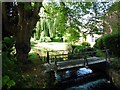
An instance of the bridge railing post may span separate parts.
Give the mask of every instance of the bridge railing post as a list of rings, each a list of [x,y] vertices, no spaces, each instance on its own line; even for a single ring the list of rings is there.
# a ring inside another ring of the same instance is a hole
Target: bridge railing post
[[[47,51],[47,59],[46,59],[48,64],[50,64],[49,59],[49,51]]]
[[[110,62],[110,56],[108,51],[110,50],[108,49],[106,49],[106,57]]]
[[[55,55],[54,62],[54,63],[57,68],[57,59]]]
[[[84,54],[84,66],[88,66],[87,54],[86,56],[84,52],[83,56]]]
[[[108,58],[107,53],[107,49],[105,50],[105,54],[106,58],[105,56],[106,60],[107,62],[107,56]]]

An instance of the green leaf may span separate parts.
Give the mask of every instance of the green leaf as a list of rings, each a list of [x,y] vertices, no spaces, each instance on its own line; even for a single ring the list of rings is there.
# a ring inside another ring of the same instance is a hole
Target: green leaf
[[[8,88],[10,88],[10,87],[15,85],[15,82],[12,80],[10,80],[7,84]]]
[[[5,75],[2,79],[2,84],[3,86],[10,80],[9,76]]]

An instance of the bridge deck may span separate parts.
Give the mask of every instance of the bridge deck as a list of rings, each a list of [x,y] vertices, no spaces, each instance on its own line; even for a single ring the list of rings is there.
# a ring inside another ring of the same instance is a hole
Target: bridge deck
[[[57,67],[54,62],[50,64],[45,63],[44,66],[45,64],[46,70],[46,71],[57,70],[65,69],[70,68],[82,66],[84,66],[84,59],[73,59],[75,60],[71,60],[61,61],[57,62]],[[107,60],[99,57],[89,57],[88,59],[87,57],[88,65],[99,63],[104,62]]]

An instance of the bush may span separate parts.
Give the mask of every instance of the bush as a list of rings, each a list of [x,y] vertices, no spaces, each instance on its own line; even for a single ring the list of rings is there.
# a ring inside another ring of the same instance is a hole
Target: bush
[[[5,86],[8,87],[6,89],[9,89],[13,86],[15,86],[15,82],[12,80],[10,80],[9,76],[6,75],[2,77],[2,84],[5,90]]]
[[[96,50],[96,56],[99,57],[104,57],[105,59],[106,55],[105,52],[99,51],[101,50]]]
[[[88,42],[82,42],[82,46],[88,46],[89,48],[90,44],[89,42]]]
[[[94,42],[96,42],[94,46],[94,47],[102,50],[103,48],[104,50],[103,38],[101,37],[99,38]]]
[[[85,47],[83,46],[76,46],[73,51],[73,53],[85,52],[84,51]]]
[[[114,60],[111,65],[112,67],[112,68],[116,69],[120,69],[120,58],[114,58]]]
[[[107,37],[108,36],[104,37],[104,43],[106,48],[110,49],[111,54],[117,57],[120,57],[120,53],[119,55],[120,51],[120,33],[114,33],[116,34],[111,34],[111,35]]]
[[[52,42],[62,42],[63,41],[61,37],[54,37],[53,39],[52,37]]]
[[[120,57],[119,52],[120,54],[120,48],[119,50],[120,46],[120,33],[115,33],[113,34],[108,34],[100,38],[96,41],[96,43],[94,47],[98,48],[99,49],[109,49],[110,56],[111,55],[116,57]]]
[[[80,53],[85,52],[94,51],[95,49],[90,47],[82,46],[76,46],[75,48],[74,46],[73,53],[79,53],[82,52]]]
[[[36,61],[37,59],[37,61],[41,59],[40,58],[39,54],[38,54],[34,52],[33,53],[29,53],[28,60],[30,60],[32,62]]]

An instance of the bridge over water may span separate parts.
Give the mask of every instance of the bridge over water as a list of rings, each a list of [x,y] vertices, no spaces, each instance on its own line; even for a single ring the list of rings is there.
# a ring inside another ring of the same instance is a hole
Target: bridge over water
[[[109,68],[110,56],[109,58],[108,50],[101,50],[101,52],[104,52],[105,57],[99,57],[96,55],[96,51],[89,52],[77,53],[61,53],[54,55],[50,55],[50,52],[47,52],[47,63],[43,65],[47,66],[46,67],[46,72],[49,73],[50,78],[52,78],[50,82],[55,81],[57,81],[57,83],[55,87],[56,88],[55,90],[89,90],[117,90],[112,83],[111,79],[107,73],[107,71]]]
[[[52,51],[47,52],[47,63],[43,64],[46,66],[46,70],[47,72],[51,71],[55,71],[58,70],[56,71],[70,69],[78,67],[87,67],[85,66],[98,69],[102,68],[100,69],[105,69],[102,67],[106,67],[106,66],[110,60],[108,52],[108,50],[102,50],[100,51],[105,53],[105,57],[100,57],[96,56],[96,52],[98,51],[92,51],[80,53],[65,53],[53,55],[50,55],[51,52],[54,52]]]

